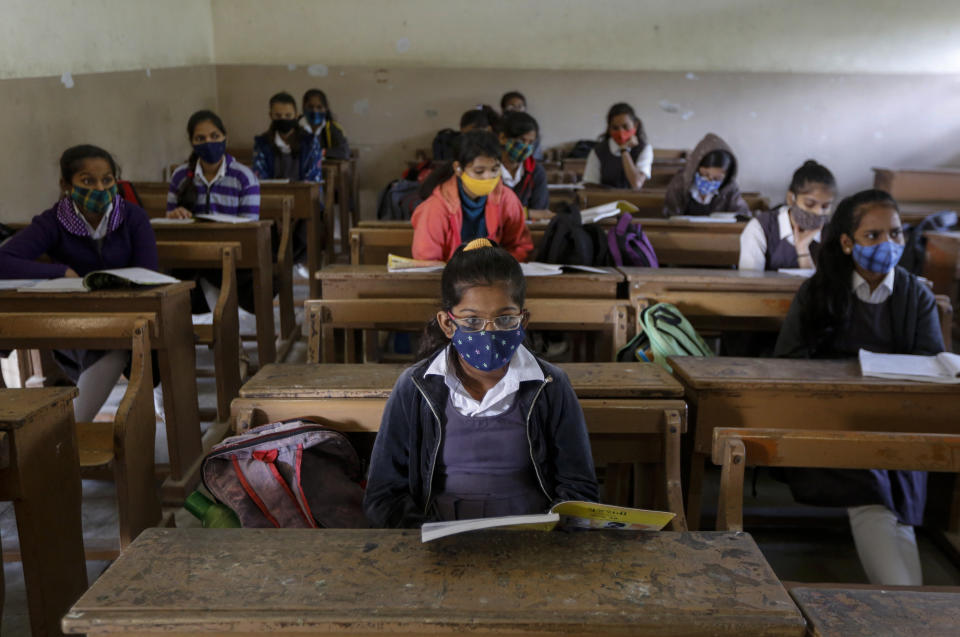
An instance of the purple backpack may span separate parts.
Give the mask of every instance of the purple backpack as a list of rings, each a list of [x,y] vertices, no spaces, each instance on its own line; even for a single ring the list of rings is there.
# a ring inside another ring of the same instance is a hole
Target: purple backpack
[[[643,231],[640,223],[632,224],[632,215],[623,212],[620,217],[616,226],[608,231],[607,236],[610,257],[615,266],[621,266],[658,267],[658,261],[654,250],[648,238]]]
[[[370,526],[362,510],[363,489],[361,463],[354,448],[344,434],[319,424],[302,420],[291,420],[256,427],[243,434],[227,438],[212,448],[202,465],[203,484],[213,496],[235,512],[244,528],[362,528]]]

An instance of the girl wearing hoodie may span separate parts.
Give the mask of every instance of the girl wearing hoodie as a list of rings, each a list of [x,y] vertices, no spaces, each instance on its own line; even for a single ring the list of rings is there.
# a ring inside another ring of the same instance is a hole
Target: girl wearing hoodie
[[[432,172],[421,188],[421,195],[425,200],[415,210],[411,220],[414,228],[412,254],[415,259],[448,261],[461,244],[480,238],[488,238],[496,242],[519,261],[525,261],[533,246],[529,230],[526,226],[523,208],[515,193],[503,185],[501,179],[501,148],[498,138],[492,133],[485,131],[474,131],[461,134],[455,145],[455,160]]]
[[[736,180],[737,174],[737,160],[730,147],[717,135],[708,133],[697,145],[687,159],[684,169],[675,175],[667,187],[664,209],[664,216],[690,215],[708,215],[714,212],[736,212],[749,216],[750,210],[743,198]]]

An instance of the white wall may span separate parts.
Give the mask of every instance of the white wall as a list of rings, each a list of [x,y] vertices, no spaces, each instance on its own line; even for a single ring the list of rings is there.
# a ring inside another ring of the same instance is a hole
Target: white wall
[[[75,74],[177,67],[210,64],[213,60],[213,34],[210,1],[204,0],[0,0],[0,79],[59,76],[65,73]]]
[[[832,73],[960,73],[960,4],[955,0],[399,0],[212,0],[216,63],[221,64],[304,64],[407,67],[713,71]]]

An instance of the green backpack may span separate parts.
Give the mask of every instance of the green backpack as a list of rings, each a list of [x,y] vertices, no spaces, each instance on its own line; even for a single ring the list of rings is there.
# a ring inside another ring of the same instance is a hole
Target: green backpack
[[[617,352],[617,360],[621,362],[630,362],[634,360],[657,363],[670,372],[673,372],[666,360],[668,356],[713,356],[714,354],[692,326],[674,305],[667,303],[659,303],[643,309],[638,318],[639,333]]]

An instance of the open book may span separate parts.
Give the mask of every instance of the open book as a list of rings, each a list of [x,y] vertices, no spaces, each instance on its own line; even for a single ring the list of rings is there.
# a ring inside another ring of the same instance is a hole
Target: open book
[[[737,223],[737,213],[729,212],[715,212],[708,215],[675,215],[669,218],[676,220],[681,220],[696,223]]]
[[[229,223],[234,224],[255,221],[255,218],[241,215],[230,215],[219,213],[202,213],[194,215],[194,218],[198,220],[221,223]]]
[[[658,531],[665,527],[676,515],[672,513],[629,508],[612,505],[579,501],[564,501],[555,505],[546,513],[430,523],[423,524],[421,531],[422,542],[427,542],[451,535],[472,531],[487,529],[538,530],[549,531],[558,526],[591,529],[609,529],[631,531]]]
[[[619,215],[623,212],[632,213],[636,213],[639,209],[633,204],[624,200],[618,200],[585,209],[581,211],[581,219],[583,224],[594,223],[602,219]]]
[[[602,268],[582,265],[552,264],[540,262],[528,262],[526,263],[521,263],[521,269],[525,277],[538,276],[548,276],[561,274],[564,268],[593,273],[604,274],[608,272]]]
[[[442,271],[445,266],[445,262],[441,261],[417,260],[392,254],[388,254],[387,268],[389,273],[416,272],[427,272]]]
[[[18,288],[19,292],[84,292],[92,290],[133,288],[145,286],[154,286],[175,283],[180,280],[167,275],[143,268],[132,267],[95,271],[91,272],[83,277],[59,278],[37,281],[31,285]]]
[[[860,348],[859,357],[862,375],[866,377],[875,377],[952,384],[960,384],[960,355],[944,352],[932,356],[891,354],[878,354]]]

